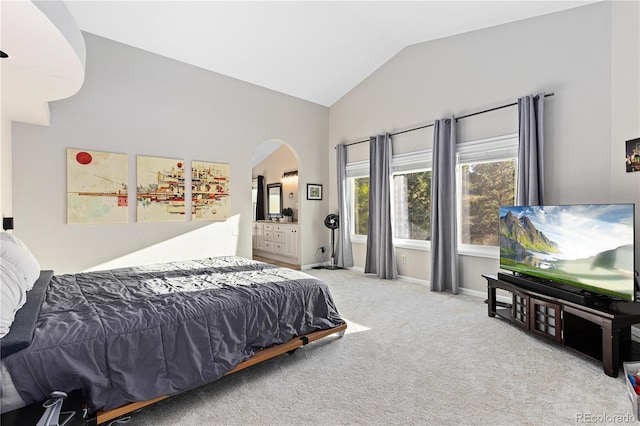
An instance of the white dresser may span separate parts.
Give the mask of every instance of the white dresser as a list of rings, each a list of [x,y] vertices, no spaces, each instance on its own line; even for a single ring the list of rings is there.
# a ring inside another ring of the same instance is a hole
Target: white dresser
[[[295,264],[299,264],[298,259],[298,230],[299,228],[297,223],[276,222],[263,221],[265,222],[253,222],[253,253],[260,256]]]

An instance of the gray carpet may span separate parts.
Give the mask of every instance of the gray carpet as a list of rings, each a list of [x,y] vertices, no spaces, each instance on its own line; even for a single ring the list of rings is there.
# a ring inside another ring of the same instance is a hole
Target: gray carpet
[[[584,423],[586,419],[623,423],[635,421],[622,374],[616,379],[605,376],[599,363],[525,333],[502,320],[487,317],[487,307],[483,300],[471,296],[434,293],[424,286],[397,281],[385,281],[353,271],[306,270],[328,283],[341,314],[349,323],[350,331],[342,338],[332,336],[299,349],[292,355],[285,355],[224,378],[212,384],[181,394],[134,413],[128,425],[483,425],[551,425]]]

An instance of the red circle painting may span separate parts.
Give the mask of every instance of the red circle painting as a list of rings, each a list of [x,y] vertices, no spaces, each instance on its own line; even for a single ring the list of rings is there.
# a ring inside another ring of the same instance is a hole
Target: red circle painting
[[[82,152],[77,153],[76,157],[76,161],[81,164],[84,165],[91,163],[92,159],[92,157],[90,153],[82,151]]]
[[[182,168],[183,165],[182,162],[178,162],[177,165],[178,168]]]

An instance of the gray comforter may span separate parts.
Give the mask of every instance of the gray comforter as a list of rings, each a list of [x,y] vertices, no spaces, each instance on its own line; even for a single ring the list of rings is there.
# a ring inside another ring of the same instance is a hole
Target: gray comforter
[[[172,395],[217,379],[262,348],[285,342],[297,336],[343,324],[326,285],[311,275],[237,257],[221,257],[198,260],[53,277],[41,309],[33,341],[29,347],[3,360],[20,395],[26,404],[45,400],[51,391],[82,389],[91,409],[112,409],[130,402],[147,400],[163,395]]]

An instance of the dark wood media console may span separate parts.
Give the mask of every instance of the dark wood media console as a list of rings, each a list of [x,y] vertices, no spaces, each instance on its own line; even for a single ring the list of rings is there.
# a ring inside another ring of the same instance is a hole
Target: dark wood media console
[[[544,289],[539,288],[533,289],[505,280],[495,275],[482,275],[487,279],[488,293],[488,316],[493,317],[498,316],[527,331],[577,351],[601,362],[605,373],[612,377],[617,377],[622,362],[637,358],[640,353],[640,345],[631,340],[631,326],[640,323],[640,303],[594,298],[587,298],[583,304],[554,295],[545,294]],[[501,289],[511,293],[512,307],[499,307],[496,300],[496,289]]]

